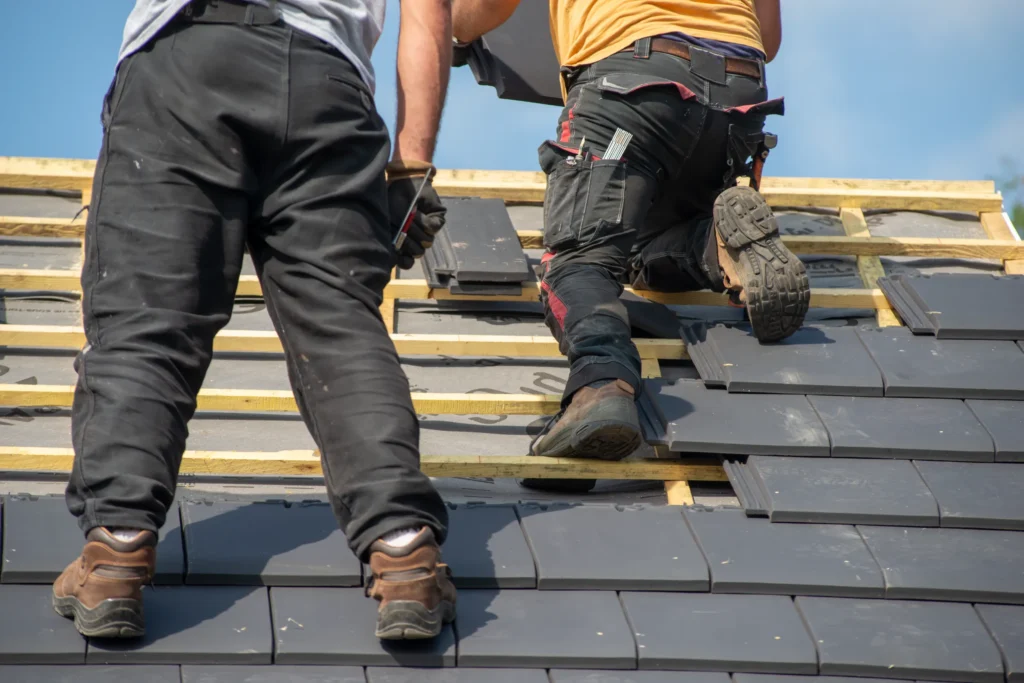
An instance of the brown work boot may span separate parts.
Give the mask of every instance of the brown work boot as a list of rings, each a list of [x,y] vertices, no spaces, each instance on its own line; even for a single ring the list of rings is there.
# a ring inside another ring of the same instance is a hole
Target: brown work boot
[[[140,531],[130,540],[121,540],[106,528],[96,527],[89,532],[82,554],[66,568],[53,584],[53,605],[58,614],[68,618],[74,618],[75,627],[83,636],[110,638],[130,638],[143,636],[145,632],[141,588],[152,579],[155,568],[157,536],[149,531]]]
[[[620,378],[600,387],[586,386],[575,392],[570,403],[548,432],[537,440],[532,452],[537,456],[591,458],[605,460],[621,460],[635,451],[641,445],[642,435],[633,387]]]
[[[706,255],[709,268],[717,265],[718,273],[710,273],[713,277],[720,276],[725,289],[730,290],[733,301],[745,306],[754,335],[762,342],[778,341],[791,335],[801,326],[809,306],[810,290],[808,278],[803,263],[781,242],[775,217],[761,194],[750,187],[732,187],[721,193],[714,203],[714,225],[717,250],[712,250],[710,241]]]
[[[404,546],[392,546],[379,539],[370,548],[370,567],[373,575],[366,589],[366,595],[379,601],[376,637],[386,640],[425,639],[437,636],[446,624],[455,619],[456,590],[450,578],[450,567],[440,562],[441,552],[431,529],[424,527],[411,542]]]

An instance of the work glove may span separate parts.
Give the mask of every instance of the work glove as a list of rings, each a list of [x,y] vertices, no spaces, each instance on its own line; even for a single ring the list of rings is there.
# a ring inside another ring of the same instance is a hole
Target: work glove
[[[454,38],[453,38],[452,61],[452,67],[461,67],[467,65],[471,49],[471,43],[463,43]]]
[[[397,266],[405,270],[412,268],[416,259],[420,258],[433,244],[434,236],[444,227],[446,211],[431,183],[427,181],[410,215],[407,236],[398,250]],[[434,168],[431,163],[416,161],[392,161],[387,168],[388,198],[392,235],[398,235],[402,228],[401,222],[428,172],[433,172]]]

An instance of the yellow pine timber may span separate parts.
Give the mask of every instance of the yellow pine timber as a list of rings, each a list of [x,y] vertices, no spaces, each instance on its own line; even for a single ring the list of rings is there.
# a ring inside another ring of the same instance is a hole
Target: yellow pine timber
[[[813,206],[839,208],[872,208],[921,210],[1002,211],[1002,198],[988,181],[933,181],[780,178],[763,178],[762,190],[771,205],[798,207]],[[440,195],[498,197],[510,202],[542,203],[545,187],[544,175],[540,172],[468,170],[438,170],[434,185]],[[91,184],[96,162],[89,160],[0,157],[0,187],[86,190]]]
[[[656,358],[641,358],[641,376],[644,378],[657,378],[661,377],[661,370],[659,360]]]
[[[386,328],[389,334],[394,332],[396,320],[396,310],[397,300],[393,298],[385,296],[383,299],[379,309]],[[391,274],[391,280],[395,279],[397,275],[397,268],[393,268]]]
[[[842,209],[840,213],[841,222],[847,235],[853,238],[870,238],[870,233],[862,209]],[[883,266],[879,258],[873,255],[859,255],[857,259],[858,270],[861,278],[866,287],[877,287],[877,280],[885,275]],[[876,313],[876,321],[880,327],[899,326],[900,321],[893,311],[888,309],[878,309]]]
[[[79,189],[91,181],[95,170],[95,160],[23,157],[0,157],[0,181],[10,183],[6,187],[42,187],[52,189]],[[788,177],[765,176],[761,185],[766,188],[782,188],[801,187],[825,189],[892,190],[916,191],[995,192],[995,183],[990,180],[949,181],[945,180],[857,179]],[[521,184],[544,181],[544,174],[538,171],[479,170],[464,169],[439,169],[436,179],[451,185],[458,183],[501,184]],[[21,176],[41,179],[59,179],[65,186],[35,184],[31,185],[15,185],[12,180]]]
[[[562,358],[557,342],[549,336],[521,336],[410,334],[395,333],[390,336],[400,355],[495,356],[521,358]],[[0,325],[0,347],[54,348],[79,349],[85,344],[83,329],[73,326],[22,325]],[[275,331],[254,331],[222,330],[215,339],[214,350],[221,352],[281,353],[283,348]],[[642,338],[634,340],[643,360],[678,360],[688,358],[683,340]]]
[[[992,193],[996,191],[995,182],[991,180],[970,180],[960,181],[926,180],[849,179],[835,178],[781,177],[763,177],[762,182],[762,189],[799,188],[849,190],[947,192]],[[744,177],[738,180],[744,184],[749,184],[749,179]]]
[[[414,409],[421,415],[554,415],[559,409],[561,397],[556,395],[506,394],[412,393]],[[291,390],[221,389],[203,389],[198,395],[198,409],[219,412],[298,412]],[[0,384],[0,405],[22,407],[70,407],[73,401],[74,386]]]
[[[835,236],[805,236],[785,235],[781,239],[793,253],[862,256],[905,256],[967,258],[1024,258],[1024,243],[1012,240],[893,237],[873,237],[868,234],[849,234],[845,237]],[[524,231],[517,231],[523,248],[542,248],[542,231]],[[850,211],[859,212],[863,220],[863,212],[858,209],[843,209],[842,213]],[[844,218],[844,228],[849,219]]]
[[[851,235],[845,237],[833,236],[783,236],[783,241],[794,253],[863,256],[902,256],[968,258],[1003,258],[1024,257],[1024,243],[1007,240],[902,237],[873,237],[869,234]],[[849,223],[852,229],[858,227],[863,220],[863,211],[859,209],[842,209],[844,229]],[[862,229],[867,230],[865,222]]]
[[[694,503],[689,481],[685,479],[678,479],[674,480],[665,480],[664,485],[668,505],[693,505]],[[661,368],[657,360],[650,361],[642,360],[642,378],[661,378]],[[658,458],[673,457],[666,453],[667,448],[659,445],[655,450]]]
[[[817,183],[818,186],[800,186],[789,183],[773,183],[766,179],[760,190],[772,207],[803,207],[919,210],[1001,211],[1002,197],[997,193],[987,190],[964,190],[964,185],[956,190],[934,189],[904,189],[914,185],[877,185],[873,187],[851,187],[840,184]],[[471,196],[497,198],[513,203],[541,204],[544,198],[545,184],[543,177],[531,172],[469,172],[471,176],[464,179],[440,171],[434,184],[439,194],[449,196]]]
[[[44,218],[30,217],[14,217],[0,216],[0,235],[63,238],[79,238],[84,235],[85,221],[81,219]]]
[[[434,477],[555,478],[662,480],[669,478],[684,478],[701,481],[725,481],[726,477],[721,467],[716,465],[690,464],[683,460],[632,459],[614,462],[529,456],[462,456],[426,455],[421,457],[421,470]],[[322,474],[319,453],[309,450],[271,452],[185,451],[180,472],[186,474],[260,475],[318,475]],[[0,471],[70,471],[74,456],[73,449],[0,446]]]
[[[980,214],[981,225],[992,240],[1006,241],[1011,240],[1021,244],[1019,236],[1013,228],[1007,214],[1000,212],[986,212]],[[1004,269],[1007,274],[1019,275],[1024,274],[1024,256],[1015,257],[1004,257]]]
[[[439,290],[431,289],[425,280],[397,280],[387,284],[384,297],[425,300],[506,301],[536,301],[539,296],[539,283],[526,283],[519,295],[492,296],[453,294],[443,289]],[[0,290],[80,291],[79,271],[9,269],[0,269]],[[891,308],[880,289],[852,289],[830,288],[812,290],[810,306],[814,307],[835,308],[864,308],[868,309]],[[677,293],[663,293],[625,288],[630,292],[653,301],[667,304],[692,305],[726,305],[728,300],[725,295],[708,291]],[[259,283],[255,276],[242,275],[237,290],[237,296],[262,296]]]
[[[669,505],[693,505],[694,501],[689,481],[685,480],[665,481],[665,485],[667,500]]]
[[[1024,243],[1009,238],[989,239],[922,238],[902,237],[872,237],[868,234],[852,235],[846,237],[830,236],[783,236],[783,241],[793,252],[832,255],[873,256],[904,256],[966,258],[1024,259]],[[56,237],[71,238],[81,237],[85,228],[85,220],[22,217],[0,217],[0,234],[14,236]],[[523,249],[543,249],[541,230],[519,230],[518,235]],[[1001,214],[982,214],[997,216],[995,224],[1002,222]]]
[[[95,167],[95,160],[18,157],[0,157],[0,187],[24,189],[83,190],[91,186]]]

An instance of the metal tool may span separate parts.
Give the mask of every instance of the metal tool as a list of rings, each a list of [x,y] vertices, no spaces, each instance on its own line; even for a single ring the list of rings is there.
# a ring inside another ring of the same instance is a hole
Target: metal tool
[[[777,136],[767,132],[758,146],[753,159],[750,183],[752,188],[759,191],[764,165],[771,149],[776,147],[778,140]]]
[[[429,168],[426,173],[413,198],[401,224],[402,228],[393,240],[393,245],[396,250],[400,250],[406,239],[413,220],[416,204],[427,184],[433,176],[434,168]]]
[[[633,137],[632,134],[620,128],[617,128],[605,153],[603,159],[617,161],[621,159]]]

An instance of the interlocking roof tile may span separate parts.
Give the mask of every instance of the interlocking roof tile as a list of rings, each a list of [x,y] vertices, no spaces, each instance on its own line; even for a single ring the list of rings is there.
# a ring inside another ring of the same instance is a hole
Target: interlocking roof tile
[[[941,526],[988,529],[1012,529],[1024,531],[1024,466],[1018,463],[949,463],[916,461],[915,466],[938,503]]]
[[[171,586],[145,588],[143,592],[146,627],[145,635],[138,639],[89,639],[86,661],[91,664],[137,663],[142,664],[271,664],[273,647],[266,588],[238,586]],[[73,632],[70,621],[63,626]]]
[[[1024,532],[956,529],[934,529],[861,526],[859,530],[885,575],[886,597],[895,598],[976,602],[1024,603]]]
[[[704,591],[708,589],[708,568],[678,509],[599,506],[556,505],[545,508],[535,505],[519,506],[522,524],[536,559],[539,589],[649,590]]]
[[[713,595],[623,592],[621,598],[636,637],[640,669],[706,670],[718,671],[817,674],[817,661],[813,644],[789,597],[756,595]]]
[[[85,662],[86,640],[75,631],[72,623],[55,613],[52,604],[52,591],[50,585],[0,585],[0,664],[80,664]]]
[[[772,521],[939,526],[938,508],[933,496],[910,461],[898,460],[866,460],[841,458],[819,459],[752,456],[747,463],[755,472],[769,501]]]
[[[816,643],[822,674],[835,675],[906,678],[931,681],[962,681],[970,683],[1000,683],[1003,679],[1003,669],[998,649],[972,607],[966,604],[885,600],[853,600],[837,598],[797,597],[796,603]]]
[[[446,626],[438,638],[427,641],[381,641],[375,637],[373,627],[376,617],[377,603],[367,598],[361,588],[274,587],[270,591],[270,603],[273,622],[275,663],[288,664],[334,664],[352,666],[386,666],[429,667],[454,666],[456,654],[455,634],[451,626]]]
[[[617,596],[613,591],[570,591],[469,590],[461,592],[457,606],[458,666],[475,667],[579,668],[634,669],[637,661],[636,646]]]
[[[0,564],[0,583],[51,583],[80,552],[85,541],[83,533],[70,513],[63,496],[32,498],[11,496],[4,501],[3,520],[3,560]],[[168,512],[165,525],[160,533],[160,540],[157,551],[156,584],[181,584],[184,571],[184,557],[178,506],[174,503]]]
[[[882,597],[884,593],[883,575],[854,526],[815,524],[783,524],[747,517],[742,510],[687,510],[685,515],[710,566],[713,592],[795,595],[824,595],[858,597]]]
[[[187,503],[181,507],[188,564],[186,583],[283,586],[298,585],[357,586],[361,584],[361,565],[350,550],[329,505],[317,502],[288,504],[271,502],[266,503]]]

